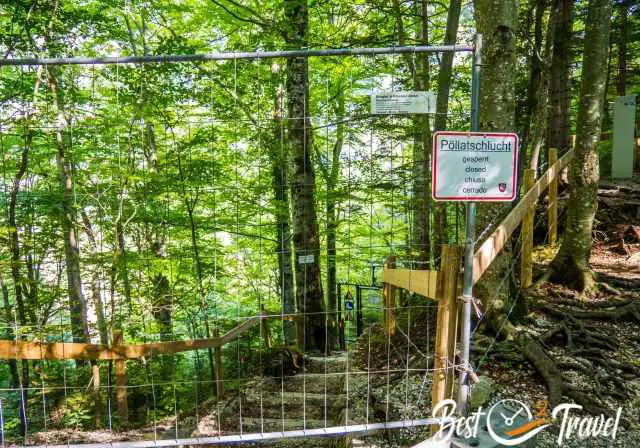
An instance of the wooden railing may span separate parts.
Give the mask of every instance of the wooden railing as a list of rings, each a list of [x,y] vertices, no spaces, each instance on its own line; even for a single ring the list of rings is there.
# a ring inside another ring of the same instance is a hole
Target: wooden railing
[[[385,264],[382,276],[385,318],[385,331],[392,336],[396,331],[396,320],[393,314],[396,307],[396,290],[401,289],[415,293],[438,302],[438,308],[432,393],[433,406],[445,398],[452,398],[454,385],[456,332],[458,325],[458,300],[462,284],[461,259],[461,247],[442,245],[440,269],[436,271],[430,270],[415,270],[395,269],[395,257],[390,257]],[[558,160],[557,149],[551,149],[549,155],[549,169],[536,181],[534,170],[525,170],[523,182],[524,194],[517,204],[475,252],[473,260],[473,283],[476,284],[496,259],[518,226],[522,224],[520,235],[522,240],[521,267],[521,286],[526,288],[532,285],[532,264],[533,230],[535,207],[538,199],[545,190],[549,188],[548,219],[549,243],[556,244],[558,226],[557,198],[558,178],[573,156],[573,149]]]
[[[267,319],[278,319],[282,316],[278,313],[270,312],[263,309],[258,315],[247,319],[223,335],[218,337],[218,330],[215,330],[216,337],[204,339],[162,342],[142,344],[124,344],[122,331],[113,331],[113,343],[110,345],[83,343],[16,341],[0,340],[0,359],[33,360],[71,360],[114,361],[116,378],[116,396],[117,406],[120,422],[125,424],[128,419],[126,363],[128,360],[145,359],[160,355],[168,355],[188,351],[204,349],[215,349],[215,373],[216,391],[218,399],[224,396],[222,361],[221,348],[252,328],[260,324],[264,325],[264,335],[268,335]],[[95,369],[93,382],[99,384],[99,380],[95,375],[99,375],[99,369]]]

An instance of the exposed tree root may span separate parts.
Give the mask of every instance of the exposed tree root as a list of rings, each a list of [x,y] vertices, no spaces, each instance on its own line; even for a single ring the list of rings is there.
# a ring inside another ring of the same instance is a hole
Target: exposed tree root
[[[562,369],[567,367],[589,373],[589,364],[577,360],[573,362],[563,361],[557,361],[547,353],[541,344],[528,335],[523,334],[519,337],[519,341],[523,355],[536,369],[546,382],[549,392],[549,403],[552,408],[561,403],[564,397],[569,397],[591,414],[600,414],[609,415],[613,412],[605,404],[604,395],[626,399],[627,395],[619,390],[625,391],[624,383],[615,376],[601,369],[594,370],[594,380],[595,386],[590,390],[573,385],[565,377]],[[615,387],[607,387],[608,383]],[[629,422],[623,422],[626,427]]]
[[[559,318],[563,318],[569,315],[575,318],[581,319],[602,320],[608,320],[619,321],[628,319],[640,322],[640,301],[636,300],[624,302],[618,303],[610,303],[610,307],[603,309],[599,307],[595,307],[591,310],[578,309],[574,307],[558,307],[542,302],[537,303],[536,306],[548,314]]]

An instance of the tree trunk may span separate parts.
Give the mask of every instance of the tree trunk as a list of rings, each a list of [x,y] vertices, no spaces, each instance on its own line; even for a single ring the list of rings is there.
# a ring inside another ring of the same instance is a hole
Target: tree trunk
[[[597,206],[597,195],[599,176],[598,146],[600,138],[606,79],[605,65],[608,57],[611,2],[607,0],[591,0],[589,3],[585,39],[580,100],[578,113],[575,155],[569,166],[570,198],[567,209],[567,221],[562,245],[551,266],[551,280],[559,282],[580,291],[588,292],[595,287],[595,276],[589,265],[592,243],[592,228]]]
[[[169,342],[172,338],[172,322],[173,300],[170,283],[164,272],[164,267],[160,262],[160,267],[152,273],[151,279],[153,292],[153,315],[160,334],[160,340]],[[155,178],[159,178],[160,172],[158,162],[157,148],[155,136],[155,129],[153,124],[149,123],[145,127],[145,157],[149,167]],[[151,248],[154,257],[158,260],[165,260],[167,255],[167,238],[165,232],[165,224],[163,220],[160,226],[156,226],[152,229]],[[171,376],[168,371],[166,378]],[[155,203],[155,198],[152,198],[152,203]]]
[[[618,29],[619,33],[618,50],[618,68],[616,88],[616,92],[618,96],[626,96],[627,64],[627,44],[629,37],[628,17],[629,13],[629,0],[623,0],[619,6],[619,22]]]
[[[529,141],[529,135],[531,128],[531,124],[530,120],[532,117],[539,101],[539,92],[544,62],[541,57],[543,41],[543,24],[545,12],[547,5],[547,0],[534,0],[532,3],[532,8],[535,12],[533,36],[533,46],[530,51],[529,59],[530,73],[527,89],[527,95],[525,111],[523,115],[522,127],[523,143],[528,145]],[[526,29],[527,33],[531,30]]]
[[[60,101],[56,76],[53,67],[47,68],[50,90],[52,95],[57,117],[56,134],[57,160],[58,171],[62,190],[61,209],[60,219],[64,237],[64,244],[70,312],[73,342],[89,342],[89,331],[87,323],[87,305],[82,292],[82,287],[79,254],[78,237],[75,226],[75,213],[73,208],[74,188],[72,169],[67,159],[66,148],[62,130],[65,120]]]
[[[537,178],[537,172],[540,154],[544,140],[548,114],[548,102],[552,60],[554,49],[555,22],[558,16],[561,0],[552,0],[548,21],[544,49],[540,57],[540,69],[537,92],[537,99],[531,117],[527,122],[530,123],[531,127],[527,143],[529,147],[529,168],[534,170]]]
[[[201,314],[204,321],[205,336],[208,340],[212,336],[209,323],[209,307],[204,286],[203,272],[202,265],[198,243],[198,234],[197,225],[194,216],[194,210],[198,201],[198,191],[192,192],[188,191],[186,184],[186,180],[182,165],[182,160],[180,148],[176,151],[179,176],[181,181],[181,187],[183,199],[188,214],[193,255],[195,263]],[[208,347],[207,352],[210,373],[210,377],[212,381],[213,395],[217,394],[217,389],[215,371],[213,349]]]
[[[482,63],[480,94],[480,129],[493,132],[500,131],[513,132],[515,128],[515,71],[509,68],[516,67],[516,31],[518,12],[518,4],[516,0],[505,1],[491,0],[474,0],[474,7],[478,32],[483,34]],[[488,326],[496,332],[501,331],[503,336],[513,337],[513,326],[507,322],[513,284],[510,273],[513,258],[509,247],[505,247],[502,253],[495,261],[476,287],[476,294],[483,302],[484,309],[489,311],[486,317]],[[495,224],[495,218],[504,212],[504,205],[478,204],[477,228],[482,230]]]
[[[438,74],[438,89],[436,103],[436,114],[434,122],[435,131],[446,130],[447,124],[447,120],[454,54],[453,52],[444,52],[441,57],[440,67]],[[434,218],[436,241],[433,243],[434,259],[439,258],[440,245],[449,243],[448,233],[447,212],[447,203],[435,203],[434,210]],[[445,35],[443,45],[450,45],[456,43],[459,21],[461,10],[461,0],[451,0],[449,5]]]
[[[315,173],[312,161],[313,148],[312,129],[309,117],[309,91],[308,62],[306,58],[299,57],[287,59],[287,78],[286,83],[288,114],[288,143],[292,151],[293,171],[291,182],[293,214],[293,241],[297,260],[296,267],[296,299],[298,310],[302,317],[298,319],[298,343],[304,350],[315,349],[326,353],[326,320],[321,279],[320,262],[320,248],[318,224],[315,201]],[[285,0],[284,5],[285,16],[288,26],[286,41],[289,46],[295,48],[307,48],[308,22],[308,9],[307,0]]]
[[[337,321],[337,306],[339,298],[337,296],[337,263],[336,259],[337,253],[336,249],[338,222],[337,209],[338,182],[340,171],[340,157],[344,141],[344,136],[345,126],[344,122],[345,112],[345,97],[342,85],[338,85],[340,90],[337,97],[336,119],[337,123],[335,140],[331,157],[331,164],[326,181],[327,185],[326,213],[327,225],[327,279],[329,320],[328,318],[330,340],[328,345],[332,348],[336,340],[339,323]]]
[[[8,240],[10,256],[11,274],[13,280],[15,300],[17,307],[17,323],[23,327],[27,327],[30,323],[36,324],[37,320],[35,312],[36,307],[29,303],[25,307],[25,299],[28,295],[23,287],[26,282],[23,276],[21,267],[20,242],[16,214],[17,198],[21,183],[27,171],[33,138],[33,132],[28,121],[20,160],[17,164],[17,170],[12,183],[9,197],[8,212]],[[22,378],[18,380],[18,385],[27,389],[21,389],[21,396],[18,402],[20,423],[20,431],[22,435],[26,435],[27,427],[27,420],[25,412],[27,408],[29,379],[29,360],[21,361]],[[35,111],[35,105],[38,95],[41,82],[42,67],[39,67],[36,73],[36,80],[33,92],[33,104],[28,116],[30,121]],[[9,317],[11,317],[9,309],[5,309]],[[15,317],[8,321],[14,321]],[[5,302],[5,307],[9,302]]]
[[[277,240],[275,250],[278,257],[278,284],[281,300],[281,310],[284,315],[294,315],[296,310],[295,303],[294,278],[292,259],[292,249],[290,215],[289,182],[289,152],[285,141],[283,116],[284,112],[284,95],[283,86],[276,79],[276,95],[274,104],[272,136],[268,152],[272,171],[272,187],[274,196]],[[286,319],[282,321],[284,341],[286,345],[296,345],[296,329],[293,321]],[[281,70],[275,63],[272,69],[274,77]]]
[[[553,58],[552,59],[550,76],[549,95],[550,110],[547,135],[547,148],[556,148],[563,152],[570,147],[571,114],[570,103],[570,94],[571,52],[574,0],[561,0],[561,9],[557,16],[557,20],[555,25]]]
[[[96,316],[100,340],[101,345],[109,345],[108,330],[108,325],[105,317],[101,294],[100,275],[100,266],[95,266],[92,274],[91,281],[92,300]],[[100,386],[100,369],[96,360],[91,361],[93,381],[94,402],[96,427],[100,427],[101,423],[102,405]],[[89,217],[85,211],[81,209],[81,215],[83,223],[83,227],[92,252],[97,255],[98,250],[98,246]]]
[[[11,324],[14,320],[12,313],[12,308],[9,299],[9,292],[1,272],[0,270],[0,291],[1,291],[6,323],[6,339],[11,340],[15,340],[15,334]],[[11,387],[16,390],[20,389],[20,379],[17,360],[9,359],[8,361],[11,380]],[[20,419],[21,433],[24,435],[26,431],[26,420],[23,412],[23,405],[22,400],[18,400],[18,412]],[[0,442],[4,444],[6,440],[0,440]],[[24,408],[27,408],[25,403]]]
[[[431,260],[431,223],[432,201],[430,188],[431,184],[431,172],[430,167],[432,144],[432,136],[430,126],[429,115],[416,115],[414,122],[416,127],[414,142],[413,193],[415,202],[413,227],[414,231],[414,246],[417,253],[417,261],[421,262],[420,269],[427,269]],[[427,53],[423,53],[417,56],[416,72],[414,78],[414,85],[417,91],[427,91],[430,87],[430,65]],[[428,45],[428,21],[427,0],[417,0],[415,6],[419,6],[420,26],[417,38],[421,45]]]

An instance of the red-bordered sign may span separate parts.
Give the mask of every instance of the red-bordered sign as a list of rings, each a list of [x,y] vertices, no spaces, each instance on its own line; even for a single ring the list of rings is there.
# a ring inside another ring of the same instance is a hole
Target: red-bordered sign
[[[517,187],[518,137],[515,133],[462,132],[450,131],[439,131],[433,135],[433,165],[432,198],[437,201],[465,201],[508,202],[515,200]]]

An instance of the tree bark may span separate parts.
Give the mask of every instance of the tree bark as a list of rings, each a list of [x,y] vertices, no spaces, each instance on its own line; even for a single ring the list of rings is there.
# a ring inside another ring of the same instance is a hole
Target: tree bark
[[[449,107],[449,99],[451,84],[454,52],[444,52],[441,57],[440,66],[438,74],[438,89],[436,103],[436,115],[434,121],[434,125],[435,131],[446,130]],[[434,215],[435,233],[436,239],[433,244],[434,259],[438,260],[441,244],[449,244],[447,214],[447,203],[435,203],[434,210]],[[450,45],[456,43],[458,27],[462,4],[461,0],[451,0],[449,4],[445,34],[443,45]]]
[[[474,0],[474,7],[478,32],[483,34],[483,39],[480,102],[480,130],[513,132],[515,128],[515,74],[511,68],[516,66],[516,33],[518,6],[517,0],[504,1],[497,0]],[[513,326],[509,324],[508,319],[513,283],[510,275],[513,258],[509,247],[505,247],[500,257],[497,258],[476,287],[476,295],[480,298],[487,313],[485,318],[488,325],[493,331],[501,331],[503,336],[513,337]],[[494,219],[504,211],[504,205],[479,204],[477,224],[479,229],[483,230],[495,224]]]
[[[319,232],[315,200],[315,173],[312,161],[313,147],[313,132],[309,116],[309,90],[308,59],[298,57],[287,59],[287,78],[286,83],[288,114],[288,143],[290,147],[293,161],[293,170],[291,182],[291,194],[293,209],[293,240],[296,258],[296,299],[298,311],[298,343],[303,350],[314,349],[326,353],[326,320],[321,279]],[[284,5],[285,17],[288,23],[286,38],[289,47],[304,48],[308,46],[308,9],[307,0],[285,0]]]
[[[539,60],[540,69],[537,92],[536,91],[537,99],[531,117],[527,122],[531,124],[531,127],[528,139],[529,153],[529,168],[534,170],[537,178],[537,173],[540,155],[544,141],[548,114],[548,104],[551,67],[555,41],[555,23],[558,17],[561,0],[552,0],[548,20],[544,49],[541,54]]]
[[[561,9],[557,17],[554,36],[555,41],[550,76],[549,95],[550,111],[548,123],[547,142],[547,148],[556,148],[562,152],[567,150],[570,146],[571,113],[570,104],[570,94],[571,88],[570,81],[571,61],[571,44],[573,35],[572,31],[574,10],[574,0],[561,0]]]
[[[629,28],[628,24],[629,6],[629,0],[624,0],[620,3],[619,10],[619,22],[618,29],[619,33],[618,48],[618,69],[616,87],[616,92],[618,96],[626,96],[627,64],[627,45],[629,38]]]
[[[75,225],[75,214],[73,206],[74,190],[73,172],[70,164],[67,159],[67,154],[63,134],[63,127],[65,119],[62,109],[58,92],[58,84],[54,69],[48,66],[47,70],[50,90],[52,95],[57,117],[56,131],[57,163],[62,192],[60,222],[63,231],[68,292],[69,298],[72,333],[74,342],[89,342],[89,331],[87,321],[87,304],[82,292],[82,286],[79,253],[78,237]]]
[[[337,305],[339,299],[337,295],[337,251],[336,247],[337,239],[337,231],[339,223],[337,211],[339,191],[338,182],[340,171],[340,159],[345,137],[345,126],[344,122],[345,112],[345,98],[343,85],[339,82],[336,100],[335,119],[337,123],[334,143],[331,154],[331,159],[326,161],[326,165],[319,164],[326,183],[326,219],[327,245],[326,249],[327,261],[327,303],[329,316],[328,320],[329,330],[329,346],[333,347],[338,336]]]
[[[432,205],[430,187],[431,132],[428,115],[412,115],[413,144],[412,159],[412,199],[411,204],[412,218],[410,248],[409,256],[418,263],[418,268],[426,269],[431,259],[431,209]],[[428,90],[430,86],[430,67],[428,55],[424,54],[414,57],[409,54],[403,54],[404,61],[410,73],[413,88],[418,91]],[[420,21],[416,39],[422,45],[428,45],[428,13],[426,0],[416,0],[415,5]],[[407,45],[407,34],[404,24],[404,14],[400,0],[393,0],[392,9],[395,15],[396,27],[399,46]]]
[[[10,340],[15,340],[15,334],[11,324],[14,320],[12,313],[12,308],[9,299],[9,294],[8,287],[6,286],[1,270],[0,273],[0,288],[3,304],[6,323],[6,337]],[[20,387],[20,379],[17,360],[9,359],[8,361],[11,380],[11,388],[18,390]],[[24,436],[26,429],[26,419],[22,409],[26,408],[26,404],[23,406],[22,400],[18,400],[18,414],[20,417],[21,432]],[[6,441],[2,440],[0,442],[4,443]],[[27,361],[21,361],[24,363]]]
[[[169,342],[172,338],[172,325],[173,299],[169,280],[164,272],[164,267],[160,266],[152,275],[151,279],[153,294],[153,309],[152,313],[156,322],[160,336],[160,340]],[[158,178],[160,174],[154,125],[148,122],[145,127],[145,137],[144,147],[145,157],[149,167],[155,178]],[[150,248],[153,255],[157,260],[165,260],[167,255],[167,239],[165,233],[165,224],[163,220],[159,227],[155,226],[151,231],[152,235]],[[154,197],[151,202],[154,203]]]
[[[284,113],[284,94],[283,87],[278,80],[274,79],[276,90],[273,115],[273,127],[268,151],[272,172],[272,187],[274,196],[277,240],[275,250],[278,257],[278,285],[281,301],[281,307],[283,315],[293,315],[296,309],[295,302],[294,277],[292,258],[292,250],[289,187],[289,151],[285,141],[285,133],[283,117]],[[282,321],[285,345],[296,345],[296,331],[295,324],[290,320],[286,319]],[[280,71],[280,67],[274,64],[272,68],[273,78]]]
[[[592,232],[593,222],[597,208],[597,195],[599,176],[598,146],[600,138],[606,81],[606,71],[602,69],[606,64],[609,48],[611,2],[607,0],[590,0],[586,28],[581,88],[577,124],[575,155],[569,166],[569,178],[570,198],[567,209],[567,220],[564,238],[559,251],[551,265],[551,280],[559,282],[580,291],[588,292],[595,287],[595,277],[589,263],[592,245]]]
[[[543,25],[544,17],[548,1],[546,0],[533,0],[531,9],[535,12],[532,48],[531,48],[529,57],[530,75],[528,80],[526,106],[523,116],[522,127],[523,143],[528,145],[531,128],[531,124],[530,120],[534,114],[534,112],[539,101],[539,92],[543,68],[543,60],[541,56],[543,41]],[[527,34],[530,31],[526,30]]]

